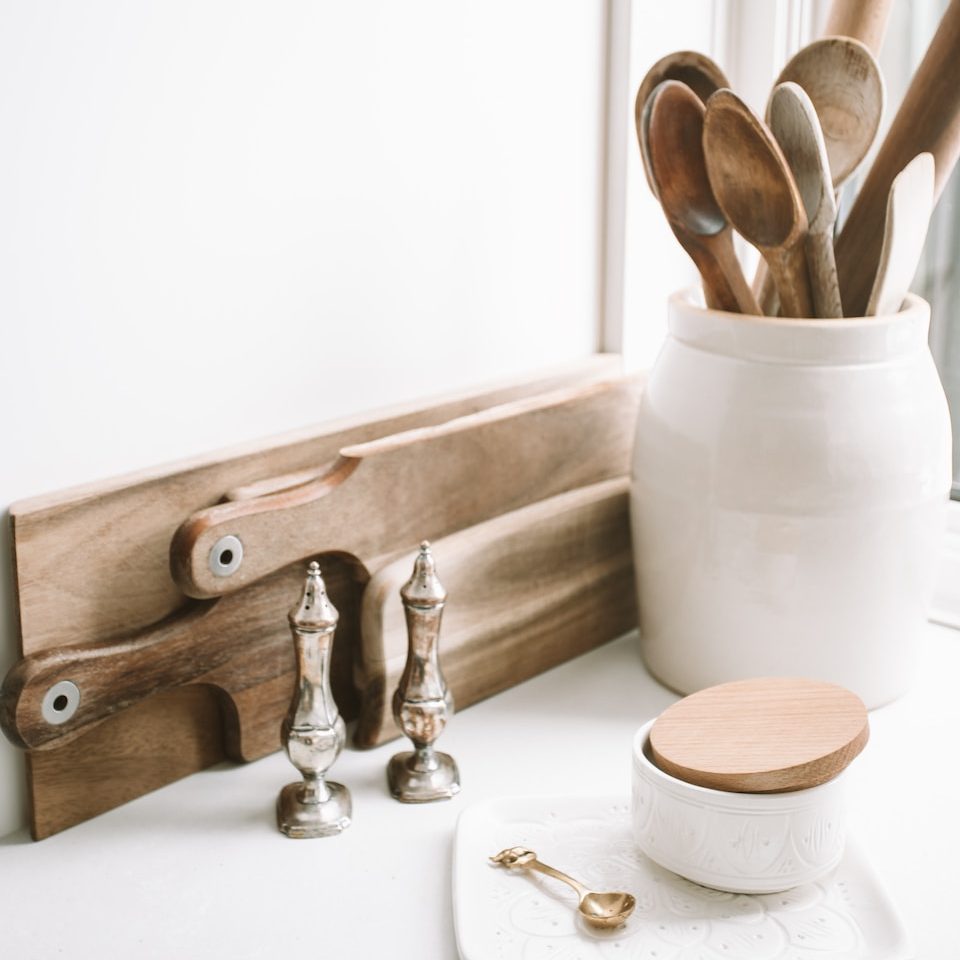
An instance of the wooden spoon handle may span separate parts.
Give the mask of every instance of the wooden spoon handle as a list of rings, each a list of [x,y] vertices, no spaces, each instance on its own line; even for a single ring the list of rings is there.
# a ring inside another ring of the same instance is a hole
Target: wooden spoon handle
[[[139,635],[117,642],[55,649],[20,660],[8,674],[0,691],[0,725],[9,740],[21,747],[35,749],[62,743],[123,707],[141,700],[157,690],[189,682],[227,660],[235,650],[232,633],[217,628],[216,603],[190,602],[183,612]],[[79,690],[79,704],[66,720],[46,720],[44,697],[53,684],[68,678]]]
[[[888,194],[894,178],[917,153],[933,153],[936,167],[934,203],[939,196],[960,154],[960,0],[952,0],[915,75],[837,241],[836,258],[845,317],[864,316],[880,258]]]
[[[893,0],[834,0],[823,32],[823,36],[844,36],[851,37],[862,42],[876,55],[881,49],[886,31]]]
[[[820,232],[809,232],[806,241],[806,251],[814,310],[814,315],[818,318],[841,318],[843,314],[834,251],[832,231]]]
[[[786,248],[765,248],[761,250],[773,277],[779,297],[781,307],[780,314],[785,317],[808,318],[814,316],[805,246],[802,240]]]
[[[683,247],[694,261],[701,275],[706,303],[711,309],[755,315],[759,313],[759,307],[747,282],[734,250],[731,230],[727,228],[712,237],[690,234],[678,225],[670,224]]]
[[[766,261],[761,257],[757,265],[752,286],[752,291],[763,315],[772,316],[777,316],[779,309],[779,298],[775,284]]]

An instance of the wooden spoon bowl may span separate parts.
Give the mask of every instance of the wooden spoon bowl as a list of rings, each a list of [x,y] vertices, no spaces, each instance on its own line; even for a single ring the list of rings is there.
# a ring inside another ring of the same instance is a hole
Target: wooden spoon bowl
[[[639,86],[635,101],[635,117],[638,139],[642,141],[645,135],[644,124],[649,120],[649,114],[643,115],[653,90],[666,80],[674,80],[686,84],[703,103],[718,89],[731,86],[721,68],[709,56],[693,51],[678,51],[664,56],[650,68]],[[645,173],[651,190],[657,197],[657,186],[645,154],[641,148]]]
[[[806,259],[803,247],[808,224],[799,190],[783,152],[767,126],[731,90],[720,90],[708,100],[704,120],[703,143],[707,173],[714,196],[730,224],[747,240],[759,249],[773,274],[784,316],[811,317],[813,313]]]
[[[640,128],[641,149],[654,184],[654,192],[659,199],[675,236],[697,265],[702,277],[707,305],[714,309],[755,314],[759,309],[746,282],[734,252],[731,228],[713,193],[706,168],[703,145],[705,107],[691,89],[679,81],[668,80],[658,85],[647,100]]]
[[[877,134],[882,114],[885,96],[884,82],[877,61],[866,45],[849,37],[828,37],[812,43],[801,49],[783,68],[774,86],[789,82],[797,83],[810,98],[820,121],[830,165],[832,182],[836,190],[855,171],[868,152]]]

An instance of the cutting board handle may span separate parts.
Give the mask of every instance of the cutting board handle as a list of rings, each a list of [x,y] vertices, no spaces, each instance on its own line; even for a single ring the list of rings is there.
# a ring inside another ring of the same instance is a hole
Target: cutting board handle
[[[428,539],[434,539],[559,493],[627,473],[624,451],[629,450],[640,386],[638,376],[559,390],[497,406],[431,427],[419,428],[343,449],[331,467],[320,477],[271,495],[219,504],[194,513],[174,534],[170,554],[171,572],[180,589],[189,596],[208,599],[233,592],[293,562],[321,551],[348,554],[369,570],[377,560]],[[225,543],[231,563],[220,562]]]

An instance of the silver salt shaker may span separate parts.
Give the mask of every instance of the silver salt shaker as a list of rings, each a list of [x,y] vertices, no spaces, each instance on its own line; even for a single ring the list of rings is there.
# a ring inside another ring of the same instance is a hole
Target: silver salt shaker
[[[393,713],[398,726],[413,743],[415,751],[396,754],[389,762],[387,774],[391,795],[403,802],[425,802],[451,798],[460,791],[458,766],[451,756],[434,750],[433,746],[453,712],[453,700],[439,666],[438,650],[441,616],[448,595],[436,575],[434,559],[428,542],[422,542],[412,575],[401,591],[408,631],[408,653],[405,668],[393,699]]]
[[[301,598],[288,615],[295,646],[297,662],[297,682],[291,706],[282,726],[282,738],[289,759],[302,775],[303,781],[289,784],[282,789],[277,802],[278,828],[290,838],[312,838],[338,834],[350,825],[352,809],[350,793],[343,785],[325,780],[325,776],[345,744],[345,726],[333,698],[330,685],[330,663],[333,640],[339,616],[328,598],[318,563],[311,562]]]

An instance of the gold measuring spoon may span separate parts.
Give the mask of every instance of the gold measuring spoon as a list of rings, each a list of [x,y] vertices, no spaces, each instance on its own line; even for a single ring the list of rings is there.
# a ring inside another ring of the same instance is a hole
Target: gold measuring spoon
[[[578,911],[586,922],[594,926],[608,928],[620,925],[630,916],[636,905],[635,896],[624,892],[592,892],[571,877],[539,861],[535,852],[523,847],[507,848],[494,856],[490,857],[491,861],[509,868],[525,868],[539,872],[568,884],[576,891],[579,897]]]

